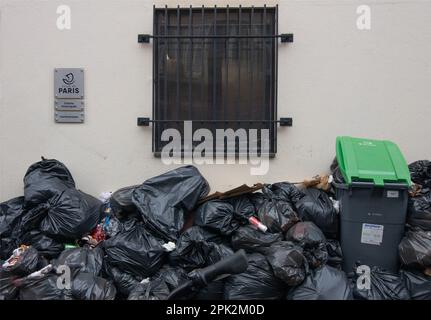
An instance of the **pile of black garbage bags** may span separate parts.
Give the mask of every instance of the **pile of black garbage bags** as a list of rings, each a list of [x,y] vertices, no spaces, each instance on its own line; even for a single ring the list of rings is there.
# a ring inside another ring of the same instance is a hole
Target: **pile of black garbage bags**
[[[0,203],[0,299],[40,299],[103,300],[121,299],[138,300],[166,300],[172,291],[188,280],[193,271],[213,264],[241,249],[247,252],[248,266],[245,272],[218,279],[192,294],[191,298],[199,300],[212,299],[293,299],[297,300],[396,299],[431,299],[431,278],[423,273],[431,264],[431,165],[423,162],[410,165],[413,181],[422,186],[409,203],[408,231],[400,246],[400,258],[403,264],[402,273],[394,275],[374,267],[371,272],[371,289],[358,291],[358,275],[349,275],[342,271],[342,254],[339,242],[339,210],[333,189],[301,188],[287,182],[266,184],[261,191],[228,198],[202,201],[210,192],[209,184],[194,166],[184,166],[147,180],[143,184],[123,188],[100,200],[77,189],[72,175],[64,164],[56,160],[43,159],[29,167],[24,177],[24,196]],[[250,223],[254,218],[264,225],[266,232]]]

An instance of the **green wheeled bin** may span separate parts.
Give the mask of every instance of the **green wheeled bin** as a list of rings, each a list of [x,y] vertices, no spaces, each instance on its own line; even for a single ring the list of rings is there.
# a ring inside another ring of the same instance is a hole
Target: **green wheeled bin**
[[[399,267],[398,252],[398,246],[404,234],[408,199],[408,189],[411,184],[410,175],[407,164],[398,146],[392,142],[388,141],[366,139],[343,136],[336,139],[336,154],[339,168],[346,183],[335,183],[336,196],[340,203],[340,241],[343,254],[343,268],[346,273],[354,272],[357,265],[379,266],[389,271],[398,271]]]

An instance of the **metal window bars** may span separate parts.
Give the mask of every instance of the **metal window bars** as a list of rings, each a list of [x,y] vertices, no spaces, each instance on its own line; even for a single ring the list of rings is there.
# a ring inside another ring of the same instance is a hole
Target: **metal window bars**
[[[154,8],[154,17],[153,34],[138,34],[138,43],[148,43],[153,39],[153,119],[142,117],[138,118],[137,124],[142,127],[153,123],[153,152],[159,153],[164,145],[160,140],[162,129],[175,128],[182,132],[180,124],[184,121],[191,120],[196,128],[206,128],[214,131],[219,128],[240,128],[270,129],[270,154],[275,154],[277,147],[277,123],[281,126],[292,126],[292,118],[281,118],[276,121],[278,42],[293,42],[293,34],[278,34],[278,7],[240,7],[235,8],[201,7]]]

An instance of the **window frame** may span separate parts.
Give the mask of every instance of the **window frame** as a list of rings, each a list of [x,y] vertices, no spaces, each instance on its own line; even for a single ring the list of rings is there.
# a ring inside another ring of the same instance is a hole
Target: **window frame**
[[[208,124],[203,128],[209,128],[216,125],[211,124],[213,120],[217,120],[221,123],[228,121],[221,129],[231,128],[228,124],[232,122],[240,122],[245,124],[249,123],[250,127],[245,129],[251,129],[253,123],[257,123],[265,124],[270,131],[270,143],[269,156],[274,157],[277,152],[277,107],[278,85],[278,6],[270,7],[265,6],[261,7],[198,7],[180,8],[179,6],[175,8],[161,7],[153,7],[153,73],[152,110],[154,122],[152,130],[152,151],[156,157],[160,157],[163,146],[161,139],[161,129],[164,123],[175,122],[161,116],[161,108],[163,108],[160,98],[160,44],[163,40],[168,47],[171,40],[180,43],[180,38],[190,39],[190,43],[196,41],[185,35],[181,35],[181,37],[163,38],[166,33],[162,34],[159,32],[160,28],[158,21],[158,14],[163,13],[169,19],[170,12],[176,12],[177,16],[181,16],[182,12],[189,12],[190,16],[194,12],[199,11],[204,13],[226,11],[229,19],[229,12],[239,11],[239,20],[242,12],[258,12],[267,15],[272,13],[272,29],[271,34],[266,34],[266,28],[264,34],[260,35],[262,39],[262,47],[265,41],[265,51],[268,41],[271,48],[271,65],[265,70],[269,70],[270,76],[269,83],[270,87],[269,94],[269,102],[268,106],[264,106],[270,114],[268,119],[257,120],[245,119],[220,119],[203,120]],[[183,121],[191,120],[195,123],[200,123],[202,119],[190,119],[186,117],[183,119],[175,119]],[[242,34],[237,38],[239,48],[241,46]],[[165,99],[165,103],[168,109],[169,105],[166,98],[166,87],[164,89]],[[169,20],[167,24],[163,25],[165,33],[169,27]],[[250,27],[252,24],[252,18],[250,18]],[[263,25],[267,21],[262,20]],[[165,74],[165,86],[167,76]],[[178,80],[178,70],[177,72],[177,82]],[[193,26],[199,27],[199,24]],[[233,35],[227,35],[228,38]],[[216,151],[214,148],[214,156]],[[239,155],[237,150],[236,155]],[[247,154],[249,150],[247,147]]]

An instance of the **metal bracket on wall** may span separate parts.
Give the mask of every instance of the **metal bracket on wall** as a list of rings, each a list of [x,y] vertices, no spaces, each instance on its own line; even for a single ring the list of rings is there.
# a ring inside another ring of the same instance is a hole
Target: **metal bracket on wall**
[[[137,126],[148,126],[152,123],[181,123],[185,121],[191,121],[197,123],[226,123],[224,124],[233,123],[245,123],[250,124],[257,123],[255,124],[275,123],[279,123],[279,125],[284,127],[286,126],[291,127],[293,124],[293,119],[290,117],[284,117],[277,120],[153,120],[147,117],[137,117]]]
[[[161,35],[139,34],[138,37],[138,43],[150,43],[150,38],[157,39],[211,39],[224,38],[222,39],[234,38],[243,39],[252,38],[256,39],[257,38],[280,38],[281,43],[290,43],[294,41],[294,35],[291,33],[284,33],[286,34],[272,35]]]

